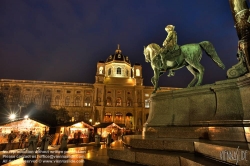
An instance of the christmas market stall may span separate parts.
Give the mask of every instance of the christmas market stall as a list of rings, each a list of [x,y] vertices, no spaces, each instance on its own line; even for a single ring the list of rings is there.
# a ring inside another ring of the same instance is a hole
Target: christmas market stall
[[[64,134],[68,135],[69,142],[68,142],[69,144],[74,143],[78,142],[76,143],[88,143],[90,138],[89,139],[90,133],[94,128],[94,127],[89,124],[82,121],[78,122],[71,122],[62,124],[59,126],[60,128],[58,132],[59,134],[60,132],[59,136],[60,138],[60,135]]]
[[[45,132],[49,130],[49,126],[45,124],[43,124],[35,120],[28,118],[21,118],[19,119],[5,122],[0,124],[0,142],[1,146],[0,147],[0,151],[5,149],[6,145],[8,142],[8,135],[12,132],[13,132],[14,138],[13,137],[12,149],[14,149],[18,148],[18,145],[22,134],[25,133],[26,137],[26,143],[28,140],[28,136],[32,131],[32,134],[37,135],[39,139],[40,138],[44,135]]]
[[[106,140],[108,134],[111,134],[113,140],[117,140],[122,136],[125,131],[125,125],[123,124],[118,124],[111,122],[109,123],[101,123],[94,126],[95,130],[97,134],[101,135],[101,141],[105,141],[105,138]]]

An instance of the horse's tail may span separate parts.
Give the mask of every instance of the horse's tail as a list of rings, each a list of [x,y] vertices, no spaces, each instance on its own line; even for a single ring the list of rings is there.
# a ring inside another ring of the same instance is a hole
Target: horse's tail
[[[225,66],[217,54],[214,47],[213,46],[211,42],[207,41],[203,41],[198,44],[202,47],[202,48],[210,57],[217,65],[223,69],[225,69]]]

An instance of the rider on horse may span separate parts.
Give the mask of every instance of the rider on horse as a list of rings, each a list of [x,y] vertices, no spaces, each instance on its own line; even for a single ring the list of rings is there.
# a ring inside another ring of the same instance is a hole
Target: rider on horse
[[[174,50],[177,45],[177,35],[176,31],[174,31],[175,26],[171,25],[167,25],[165,28],[165,30],[166,30],[168,34],[166,38],[163,43],[163,47],[161,48],[159,53],[161,57],[161,59],[163,66],[162,64],[162,69],[165,69],[166,68],[165,63],[166,60],[164,58],[167,54],[168,53]]]

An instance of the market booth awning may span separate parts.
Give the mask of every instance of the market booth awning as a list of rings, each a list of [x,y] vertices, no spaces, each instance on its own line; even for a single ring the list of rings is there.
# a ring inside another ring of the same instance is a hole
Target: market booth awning
[[[94,126],[95,130],[96,128],[96,133],[100,135],[104,138],[107,137],[108,134],[112,134],[112,135],[117,137],[118,134],[118,136],[122,135],[123,131],[124,133],[125,128],[125,124],[118,124],[111,122],[109,123],[101,123]]]
[[[73,122],[69,122],[58,125],[58,126],[63,127],[80,127],[85,128],[94,129],[94,127],[83,121],[77,121]]]
[[[125,124],[118,124],[111,122],[109,123],[101,123],[97,125],[94,125],[95,128],[105,128],[112,127],[116,127],[120,129],[121,129],[125,128]]]

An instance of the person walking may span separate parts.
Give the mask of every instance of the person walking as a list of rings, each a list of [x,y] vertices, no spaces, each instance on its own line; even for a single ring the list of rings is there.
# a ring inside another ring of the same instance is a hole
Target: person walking
[[[20,137],[19,142],[19,147],[17,148],[21,149],[24,149],[25,148],[25,144],[27,136],[26,132],[23,132]]]
[[[74,141],[75,145],[77,145],[78,135],[76,131],[74,133]]]
[[[82,135],[81,131],[78,131],[77,135],[78,139],[77,137],[77,143],[80,144],[81,142],[81,135]]]
[[[6,147],[7,152],[8,151],[12,149],[12,143],[14,140],[16,136],[15,135],[13,131],[11,131],[11,132],[8,136],[8,143]]]

